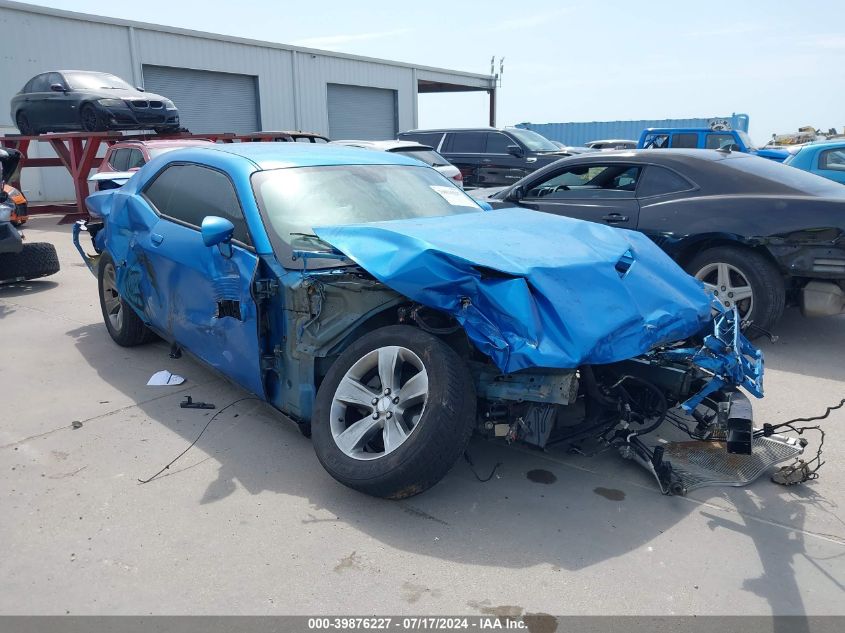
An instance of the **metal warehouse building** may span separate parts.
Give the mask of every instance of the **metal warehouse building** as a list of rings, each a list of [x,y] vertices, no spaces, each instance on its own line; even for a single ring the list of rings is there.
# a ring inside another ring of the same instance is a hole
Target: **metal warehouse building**
[[[428,67],[162,26],[77,13],[0,0],[0,49],[0,132],[16,132],[8,107],[10,99],[32,76],[48,70],[73,69],[106,71],[173,100],[179,109],[182,124],[194,133],[227,132],[243,133],[272,130],[302,130],[320,133],[335,139],[393,139],[397,132],[418,127],[418,93],[487,91],[495,103],[495,83],[491,76]],[[63,173],[43,175],[38,183],[30,176],[31,199],[59,199],[68,196]]]

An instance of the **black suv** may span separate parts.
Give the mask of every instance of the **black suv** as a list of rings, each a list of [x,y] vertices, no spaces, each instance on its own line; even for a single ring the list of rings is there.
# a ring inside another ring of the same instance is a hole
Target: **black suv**
[[[570,154],[536,132],[519,128],[473,128],[464,129],[412,130],[398,134],[398,139],[414,141],[434,148],[452,164],[460,169],[465,187],[489,187],[510,185],[539,168]]]

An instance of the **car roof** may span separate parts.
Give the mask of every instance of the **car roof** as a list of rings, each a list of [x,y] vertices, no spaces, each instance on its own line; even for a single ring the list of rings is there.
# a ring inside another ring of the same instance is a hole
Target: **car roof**
[[[166,147],[175,147],[205,146],[214,143],[210,140],[206,139],[138,139],[126,138],[115,143],[110,147],[121,146],[141,146],[149,148]]]
[[[730,152],[715,150],[676,148],[670,149],[644,149],[610,150],[599,152],[582,153],[577,156],[577,160],[589,160],[599,162],[614,158],[627,159],[635,158],[656,163],[672,162],[692,164],[701,161],[715,161],[728,159],[749,157],[751,155],[740,152]]]
[[[443,133],[452,132],[475,131],[508,131],[516,129],[523,129],[521,128],[516,128],[512,126],[502,127],[504,128],[486,127],[452,128],[414,129],[399,133],[401,134],[416,133]]]
[[[396,165],[419,166],[419,161],[397,153],[383,152],[375,152],[371,150],[330,143],[320,144],[265,142],[248,142],[244,143],[214,144],[207,147],[176,150],[167,154],[168,162],[189,159],[201,152],[219,152],[235,158],[240,158],[250,161],[260,169],[272,169],[290,167],[348,165]]]
[[[716,130],[705,127],[658,127],[654,128],[647,128],[643,130],[643,133],[660,133],[664,132],[677,133],[713,133],[730,134],[733,132],[742,130],[735,130],[731,129],[723,130]]]
[[[401,149],[417,149],[432,150],[431,146],[422,144],[415,141],[395,140],[381,140],[377,141],[369,140],[342,140],[333,142],[336,144],[341,145],[378,149],[386,151]]]
[[[845,147],[845,138],[837,140],[829,140],[809,143],[805,144],[800,147],[799,151],[805,149],[809,148],[818,149],[824,149],[840,147]]]

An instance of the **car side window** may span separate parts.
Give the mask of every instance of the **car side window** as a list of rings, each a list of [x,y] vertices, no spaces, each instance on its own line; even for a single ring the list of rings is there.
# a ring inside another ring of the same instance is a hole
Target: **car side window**
[[[499,132],[490,132],[487,134],[486,145],[486,153],[499,154],[508,154],[508,145],[516,145],[517,143],[509,137]]]
[[[427,145],[437,150],[444,133],[440,132],[441,133],[404,133],[399,136],[403,140],[408,140],[417,142],[424,145]]]
[[[728,134],[708,133],[706,139],[706,149],[720,149],[727,146],[735,144],[736,142],[732,134]]]
[[[683,177],[669,169],[653,165],[649,165],[645,170],[640,181],[637,191],[638,197],[646,197],[674,193],[689,190],[694,186]]]
[[[166,168],[147,187],[143,192],[146,198],[154,207],[162,215],[193,227],[200,228],[204,218],[208,216],[218,216],[230,220],[234,226],[233,238],[245,244],[251,244],[247,226],[234,188],[228,177],[221,172],[207,167],[191,164],[176,164]]]
[[[48,78],[49,73],[45,73],[35,77],[32,81],[31,92],[37,93],[42,92],[49,92],[50,90]]]
[[[832,170],[845,172],[845,148],[837,148],[823,151],[820,154],[818,164],[820,169]]]
[[[108,162],[115,171],[122,172],[127,170],[128,155],[130,150],[123,148],[118,148],[120,149],[113,150]]]
[[[448,152],[455,153],[468,153],[479,154],[484,153],[485,147],[485,132],[457,132],[449,134],[447,139],[448,147]]]
[[[643,144],[644,148],[650,149],[667,148],[669,145],[669,134],[650,134],[646,136]]]
[[[570,198],[632,198],[637,186],[642,167],[633,165],[619,164],[587,164],[572,166],[557,172],[549,178],[532,184],[530,189],[526,193],[525,198],[565,199]]]
[[[65,81],[61,74],[54,72],[48,74],[47,81],[48,86],[47,87],[49,91],[51,86],[54,84],[59,84],[66,88],[67,86]]]
[[[694,133],[676,133],[672,135],[671,144],[671,148],[696,148],[698,145],[698,134]]]
[[[126,167],[127,171],[128,169],[141,168],[145,164],[145,160],[142,152],[138,149],[129,149],[128,152],[128,159]]]

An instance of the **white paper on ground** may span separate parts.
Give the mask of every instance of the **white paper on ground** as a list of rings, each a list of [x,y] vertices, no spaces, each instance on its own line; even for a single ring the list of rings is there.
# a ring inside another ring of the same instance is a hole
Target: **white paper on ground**
[[[185,382],[185,378],[165,370],[161,370],[152,375],[147,384],[150,386],[166,386],[179,385]]]

